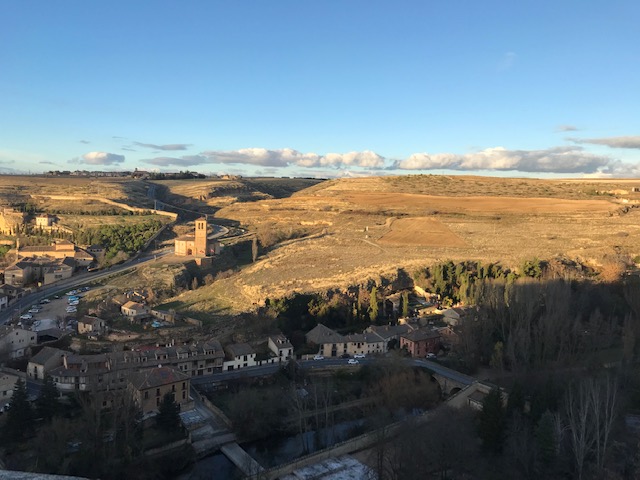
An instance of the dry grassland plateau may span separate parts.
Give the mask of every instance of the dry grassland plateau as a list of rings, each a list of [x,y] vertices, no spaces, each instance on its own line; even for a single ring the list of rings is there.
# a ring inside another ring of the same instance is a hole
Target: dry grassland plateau
[[[411,270],[442,260],[484,260],[517,267],[524,260],[536,257],[544,259],[562,255],[595,265],[601,264],[613,256],[640,254],[640,208],[634,208],[640,201],[640,194],[633,190],[640,187],[640,180],[545,180],[472,177],[449,177],[429,175],[330,180],[300,191],[287,198],[234,203],[218,211],[216,217],[235,220],[251,230],[272,229],[283,232],[306,229],[307,237],[282,242],[232,277],[186,294],[182,299],[196,308],[198,298],[210,303],[214,297],[238,310],[245,310],[269,297],[287,295],[294,291],[305,292],[341,288],[382,277],[393,278],[399,269]]]

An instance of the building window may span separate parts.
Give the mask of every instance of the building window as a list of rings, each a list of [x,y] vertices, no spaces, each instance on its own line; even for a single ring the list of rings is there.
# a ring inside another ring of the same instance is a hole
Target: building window
[[[158,398],[156,398],[156,406],[159,406],[160,404],[160,399]]]
[[[172,386],[172,392],[175,392],[176,390],[175,384],[173,385]]]
[[[159,397],[160,395],[160,390],[158,387],[156,390],[156,396]]]
[[[144,398],[145,400],[149,398],[149,393],[150,392],[146,391],[144,393]]]
[[[182,399],[185,400],[186,398],[186,391],[183,391],[182,394]]]
[[[183,390],[187,389],[186,388],[186,382],[183,382],[182,387]]]

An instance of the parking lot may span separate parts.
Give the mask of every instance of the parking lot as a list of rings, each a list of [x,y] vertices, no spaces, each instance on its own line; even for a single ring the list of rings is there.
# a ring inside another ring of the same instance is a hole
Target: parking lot
[[[21,318],[20,321],[23,327],[28,328],[34,331],[40,331],[55,327],[72,329],[77,324],[76,319],[76,312],[71,312],[67,311],[69,304],[67,295],[63,294],[62,295],[50,297],[30,306],[31,307],[37,307],[39,311],[30,314],[32,318]],[[76,291],[75,296],[79,297],[80,301],[85,292]],[[28,313],[31,308],[22,310],[23,315]]]

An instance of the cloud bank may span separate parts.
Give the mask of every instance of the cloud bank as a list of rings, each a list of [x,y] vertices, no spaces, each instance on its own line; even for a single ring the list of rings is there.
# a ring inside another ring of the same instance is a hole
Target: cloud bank
[[[203,152],[199,155],[177,157],[159,157],[143,160],[146,163],[158,166],[179,166],[183,167],[206,164],[239,164],[266,167],[280,167],[295,166],[311,168],[341,168],[352,167],[377,169],[386,167],[385,158],[371,151],[339,153],[331,153],[324,155],[320,155],[313,153],[303,153],[293,149],[279,149],[273,150],[261,148],[249,148],[231,151],[214,150]]]
[[[596,155],[585,152],[579,147],[556,147],[543,150],[509,150],[502,147],[494,147],[477,152],[460,155],[454,154],[439,154],[417,153],[396,164],[397,168],[407,170],[423,170],[444,169],[465,171],[476,170],[518,171],[533,173],[594,173],[605,167],[611,163],[611,159],[605,156]]]
[[[627,136],[613,137],[597,138],[587,139],[571,138],[568,140],[581,144],[587,144],[604,145],[613,148],[640,149],[640,135],[636,136]]]
[[[324,175],[334,176],[336,172],[350,171],[354,176],[365,172],[370,175],[400,170],[410,171],[448,170],[465,172],[476,171],[510,171],[530,173],[602,175],[621,175],[628,176],[638,172],[639,168],[638,164],[623,163],[608,156],[589,153],[580,146],[561,146],[538,150],[513,150],[502,147],[489,148],[476,152],[463,154],[447,153],[415,153],[404,159],[388,159],[370,150],[328,154],[304,153],[291,148],[279,149],[251,148],[236,150],[218,150],[204,151],[197,155],[174,156],[164,156],[141,160],[145,163],[159,167],[173,167],[186,168],[205,165],[242,165],[272,169],[288,167],[301,170],[324,172]]]

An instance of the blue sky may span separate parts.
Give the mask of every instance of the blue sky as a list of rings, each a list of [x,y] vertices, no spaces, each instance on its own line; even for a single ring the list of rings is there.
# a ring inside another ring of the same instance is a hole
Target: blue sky
[[[195,171],[210,173],[323,176],[423,173],[466,173],[511,176],[640,176],[640,3],[636,0],[534,2],[526,1],[242,1],[22,1],[0,0],[0,172],[37,172],[57,169]]]

